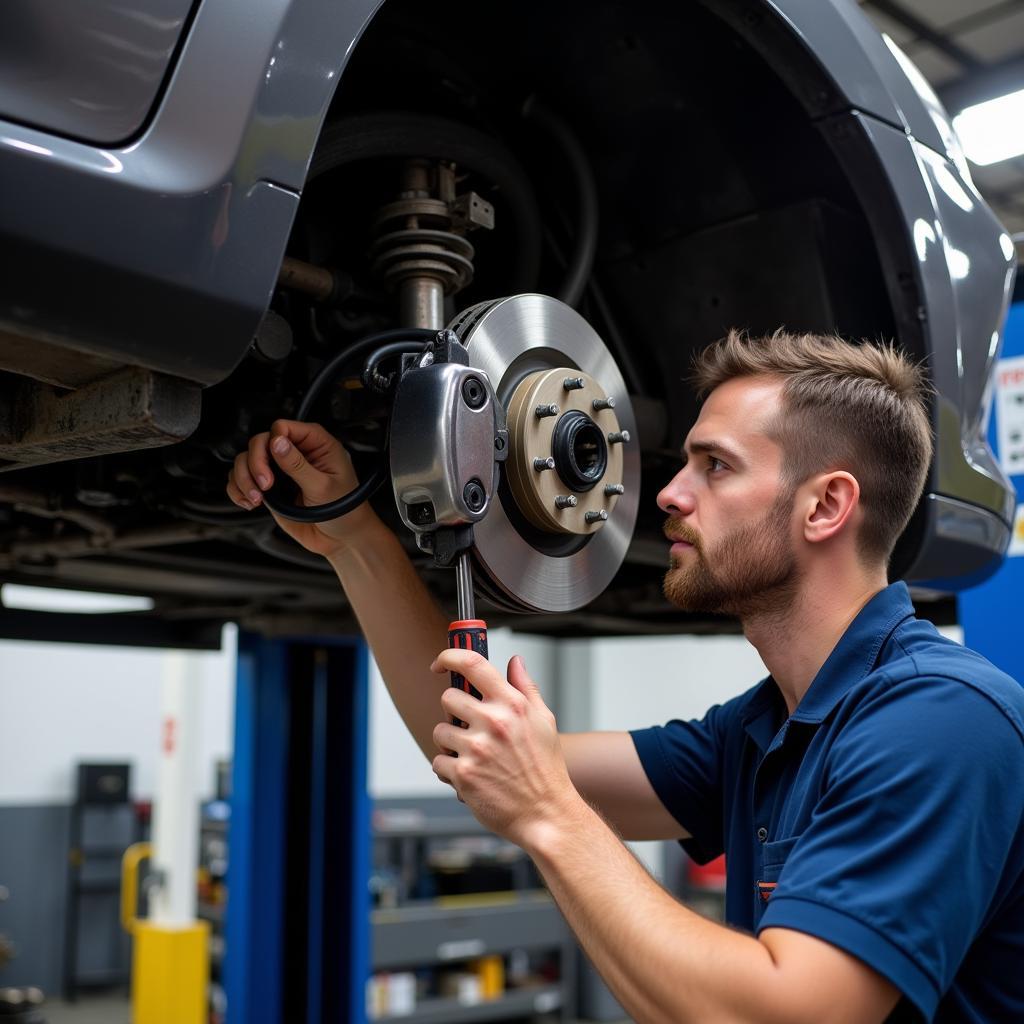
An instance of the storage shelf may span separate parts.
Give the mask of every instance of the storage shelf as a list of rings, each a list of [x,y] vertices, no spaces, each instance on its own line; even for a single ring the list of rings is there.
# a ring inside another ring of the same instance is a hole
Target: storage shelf
[[[380,1024],[398,1024],[403,1021],[412,1024],[457,1024],[461,1022],[481,1022],[511,1019],[559,1009],[562,1004],[562,994],[559,986],[547,986],[528,989],[507,991],[501,998],[466,1005],[453,998],[437,998],[420,1001],[412,1013],[371,1018]]]
[[[102,879],[95,879],[92,878],[79,881],[77,888],[79,893],[105,893],[120,892],[122,883],[120,878]]]
[[[372,970],[375,974],[397,971],[428,971],[433,976],[446,969],[465,970],[466,961],[521,953],[545,966],[531,976],[532,985],[508,988],[499,998],[466,1004],[451,996],[421,999],[410,1014],[389,1013],[373,1020],[390,1024],[466,1024],[523,1019],[551,1011],[567,1022],[575,1018],[576,946],[573,935],[526,855],[482,827],[464,806],[444,797],[377,800],[372,818],[375,853],[385,865],[381,877],[392,882],[391,896],[398,905],[377,907],[371,912]],[[435,878],[438,890],[492,888],[484,892],[450,892],[429,900],[410,900],[424,871],[453,876],[469,868],[464,884]],[[491,872],[482,878],[472,876],[477,867]],[[483,842],[448,843],[463,837]],[[549,974],[557,960],[558,981]],[[500,876],[490,869],[502,867]]]
[[[544,949],[556,947],[570,940],[568,928],[552,899],[545,894],[505,903],[482,902],[463,906],[424,905],[375,910],[372,914],[373,950],[373,970],[381,970],[432,963],[444,963],[509,952],[515,949]]]
[[[403,823],[399,824],[384,823],[374,826],[374,837],[380,839],[398,839],[409,838],[418,839],[457,836],[490,836],[490,832],[478,825],[474,828],[461,818],[441,819],[429,819],[420,824]]]

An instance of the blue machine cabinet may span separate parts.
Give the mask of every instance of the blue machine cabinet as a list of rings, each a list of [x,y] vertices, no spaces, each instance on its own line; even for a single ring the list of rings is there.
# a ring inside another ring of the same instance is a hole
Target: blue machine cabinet
[[[367,752],[368,653],[363,641],[337,638],[270,638],[240,633],[238,647],[228,898],[225,928],[226,955],[224,971],[228,1024],[361,1024],[365,1019],[365,986],[370,960],[370,905],[368,885],[371,841],[366,772]]]
[[[964,630],[965,644],[982,654],[1000,668],[1024,684],[1024,643],[1022,639],[1022,609],[1024,605],[1024,557],[1014,554],[1011,546],[1011,553],[1002,566],[989,580],[962,593],[959,597],[959,618]],[[1024,279],[1018,279],[1014,303],[1010,309],[1004,333],[1002,358],[1009,359],[1024,356]],[[1008,469],[1017,493],[1018,506],[1024,504],[1024,467]],[[995,451],[1000,455],[997,435],[998,402],[988,438]]]

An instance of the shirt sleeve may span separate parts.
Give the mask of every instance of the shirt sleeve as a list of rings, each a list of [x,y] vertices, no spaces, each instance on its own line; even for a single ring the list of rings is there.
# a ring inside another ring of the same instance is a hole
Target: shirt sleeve
[[[795,840],[757,929],[785,927],[811,934],[851,953],[890,980],[930,1020],[982,924],[1010,883],[1003,878],[1024,810],[1020,781],[1024,774],[1024,742],[1014,725],[988,697],[959,680],[921,677],[896,684],[856,709],[831,750],[821,794],[807,829]]]
[[[666,808],[691,836],[680,844],[688,855],[699,864],[706,864],[724,852],[724,797],[723,766],[729,733],[738,725],[737,711],[747,694],[724,704],[712,707],[702,720],[672,720],[665,725],[630,732],[642,765],[654,790]]]

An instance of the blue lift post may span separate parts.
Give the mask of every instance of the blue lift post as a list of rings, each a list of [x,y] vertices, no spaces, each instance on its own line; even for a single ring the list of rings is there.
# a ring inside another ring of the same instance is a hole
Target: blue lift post
[[[1022,595],[1024,591],[1024,557],[1011,555],[990,579],[961,593],[958,599],[959,615],[966,645],[976,650],[1024,685],[1024,643],[1021,626]],[[1014,304],[1010,308],[1004,334],[1001,359],[1024,358],[1024,279],[1018,278]],[[1024,466],[1016,472],[1011,471],[1011,480],[1015,487],[1019,506],[1024,504]],[[998,402],[996,403],[988,436],[993,448],[999,455],[997,433]]]
[[[317,637],[281,639],[239,634],[224,975],[228,1024],[361,1024],[365,1019],[365,987],[370,965],[370,903],[368,885],[371,842],[367,771],[368,651],[362,640]]]

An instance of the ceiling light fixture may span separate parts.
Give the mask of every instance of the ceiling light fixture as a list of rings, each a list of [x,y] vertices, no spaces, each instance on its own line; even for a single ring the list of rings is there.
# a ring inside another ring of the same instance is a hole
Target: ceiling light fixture
[[[1024,154],[1024,89],[1000,97],[967,107],[953,119],[953,124],[969,160],[978,165],[984,166]]]
[[[151,598],[114,594],[68,590],[12,584],[3,584],[0,588],[0,603],[4,608],[64,613],[79,613],[96,614],[151,610],[155,606]]]

